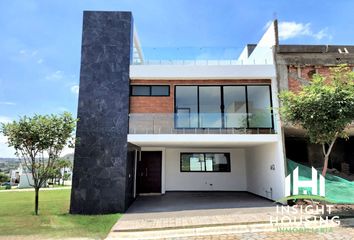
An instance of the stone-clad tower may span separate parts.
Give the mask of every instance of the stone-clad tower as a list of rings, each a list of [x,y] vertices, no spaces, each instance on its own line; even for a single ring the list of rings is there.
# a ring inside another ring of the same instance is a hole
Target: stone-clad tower
[[[122,212],[126,210],[133,198],[131,185],[135,165],[130,162],[134,161],[133,146],[127,143],[129,103],[129,69],[132,50],[133,21],[131,12],[107,12],[85,11],[83,15],[83,25],[81,59],[80,84],[78,111],[78,122],[76,135],[79,140],[75,150],[73,181],[71,199],[70,213],[77,214],[96,214]]]

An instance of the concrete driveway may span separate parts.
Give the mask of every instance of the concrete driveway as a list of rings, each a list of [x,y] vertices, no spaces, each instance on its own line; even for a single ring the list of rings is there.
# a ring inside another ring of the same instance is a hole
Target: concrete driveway
[[[260,238],[273,239],[273,237],[279,239],[296,239],[299,235],[290,233],[274,233],[278,227],[303,227],[301,221],[286,223],[283,225],[273,225],[269,220],[284,216],[290,219],[306,215],[297,215],[284,213],[284,215],[278,215],[275,203],[271,201],[249,193],[243,192],[169,192],[164,195],[154,196],[139,196],[128,210],[112,229],[107,239],[176,239],[256,239]],[[317,222],[310,222],[306,226],[312,229],[320,227]],[[337,227],[330,224],[328,227]]]
[[[270,207],[275,206],[274,202],[247,192],[168,192],[164,195],[146,196],[139,196],[132,205],[131,205],[126,214],[127,216],[133,214],[141,213],[154,215],[150,213],[160,213],[164,215],[165,212],[168,216],[177,215],[182,211],[192,211],[199,210],[198,213],[208,212],[209,210],[228,209],[228,211],[233,209],[259,207]]]
[[[108,239],[144,239],[149,234],[156,234],[156,231],[162,232],[171,231],[184,231],[187,229],[192,230],[199,227],[204,227],[226,226],[240,224],[247,228],[249,223],[269,223],[269,219],[270,215],[275,214],[275,203],[271,201],[246,192],[168,192],[164,195],[146,196],[139,196],[123,216],[112,229],[111,233],[109,234]]]

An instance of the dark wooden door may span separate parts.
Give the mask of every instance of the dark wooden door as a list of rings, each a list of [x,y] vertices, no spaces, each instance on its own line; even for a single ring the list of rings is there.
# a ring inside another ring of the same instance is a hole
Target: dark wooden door
[[[142,151],[140,160],[137,165],[138,165],[137,170],[137,193],[161,193],[161,173],[162,151]]]

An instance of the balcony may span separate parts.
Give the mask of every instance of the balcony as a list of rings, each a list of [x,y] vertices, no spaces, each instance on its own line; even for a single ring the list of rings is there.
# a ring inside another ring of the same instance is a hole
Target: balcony
[[[268,113],[265,119],[264,113],[256,113],[252,114],[240,113],[225,114],[207,113],[182,114],[166,113],[133,113],[129,114],[129,134],[274,134],[276,133],[273,127],[273,119]]]

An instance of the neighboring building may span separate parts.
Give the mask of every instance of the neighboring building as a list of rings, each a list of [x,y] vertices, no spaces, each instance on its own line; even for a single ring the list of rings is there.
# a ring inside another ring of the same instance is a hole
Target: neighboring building
[[[15,185],[19,188],[30,188],[34,185],[34,181],[32,175],[32,173],[27,172],[28,170],[21,165],[23,164],[20,164],[18,168],[13,170],[10,170],[10,181],[12,185]],[[69,168],[61,168],[60,171],[62,176],[65,174],[69,174],[69,179],[65,181],[65,185],[71,185],[72,173],[71,169]],[[60,184],[62,183],[62,179],[58,179],[58,180]],[[45,182],[44,187],[48,186],[47,182]]]
[[[61,179],[59,179],[59,183],[62,184],[64,183],[64,185],[71,185],[72,183],[72,169],[68,167],[63,167],[65,168],[61,168],[60,171],[61,176],[63,176],[63,178]]]
[[[278,105],[276,73],[273,61],[273,47],[275,43],[274,24],[269,28],[257,46],[247,47],[238,60],[232,61],[183,61],[164,63],[145,61],[136,33],[133,29],[131,12],[84,12],[78,118],[77,133],[80,143],[76,148],[75,153],[70,213],[86,214],[124,212],[139,193],[164,193],[168,191],[247,191],[269,199],[275,200],[284,196],[285,162],[280,122],[277,112]]]
[[[22,171],[22,168],[18,167],[20,168],[15,169],[11,169],[9,174],[10,176],[10,181],[12,185],[18,184],[20,180],[20,171]]]
[[[308,84],[314,73],[321,74],[325,76],[329,74],[330,68],[341,64],[347,64],[354,69],[354,46],[322,45],[280,45],[275,48],[275,61],[276,65],[279,90],[285,90],[298,91],[302,85]],[[323,159],[321,146],[309,143],[306,139],[304,131],[286,125],[284,129],[285,138],[286,156],[291,159],[300,162],[309,163],[313,166],[318,167],[323,167]],[[338,139],[331,154],[329,166],[340,170],[354,173],[354,151],[353,147],[354,142],[354,138],[350,136],[349,140]],[[350,131],[350,135],[354,135],[354,127]],[[345,166],[349,164],[349,169]]]
[[[23,167],[21,163],[18,168],[10,171],[10,180],[12,185],[17,185],[18,188],[30,188],[32,183],[33,186],[33,181],[32,174],[30,173],[26,173],[26,171]]]

